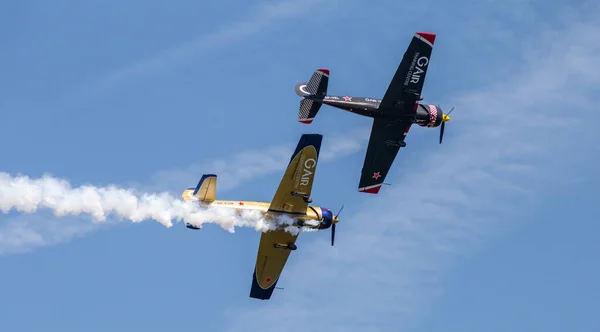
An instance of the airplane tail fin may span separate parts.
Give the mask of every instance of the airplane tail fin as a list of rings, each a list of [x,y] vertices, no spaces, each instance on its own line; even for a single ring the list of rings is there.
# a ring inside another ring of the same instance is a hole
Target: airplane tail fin
[[[182,194],[183,199],[186,201],[199,201],[203,203],[210,203],[216,199],[216,193],[217,175],[213,174],[204,174],[200,180],[195,188],[187,188]]]
[[[319,69],[315,70],[308,83],[303,82],[296,85],[295,89],[296,95],[305,98],[301,101],[298,116],[298,121],[306,124],[310,124],[317,114],[322,104],[317,100],[311,97],[322,97],[326,96],[330,71],[327,69]]]

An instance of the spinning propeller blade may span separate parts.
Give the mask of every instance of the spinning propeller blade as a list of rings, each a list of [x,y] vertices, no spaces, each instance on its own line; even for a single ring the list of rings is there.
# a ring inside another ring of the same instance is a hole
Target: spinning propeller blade
[[[336,215],[334,216],[338,217],[339,217],[339,216],[342,211],[344,207],[344,205],[342,205],[340,209]]]
[[[452,107],[452,108],[447,114],[443,114],[442,121],[440,129],[439,144],[443,143],[442,142],[445,127],[445,123],[450,120],[449,114],[454,110],[454,107]]]
[[[331,246],[333,246],[334,245],[335,233],[336,224],[334,223],[331,228]],[[340,214],[342,211],[344,207],[344,205],[342,205],[342,206],[338,212],[335,216],[337,218]]]
[[[333,224],[331,230],[332,230],[331,235],[331,246],[334,246],[335,232],[336,224]]]

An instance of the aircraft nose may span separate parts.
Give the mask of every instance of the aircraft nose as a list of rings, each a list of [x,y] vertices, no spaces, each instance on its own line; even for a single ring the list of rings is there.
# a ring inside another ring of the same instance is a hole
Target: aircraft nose
[[[444,122],[450,121],[450,118],[447,114],[443,114],[442,119],[443,123]]]

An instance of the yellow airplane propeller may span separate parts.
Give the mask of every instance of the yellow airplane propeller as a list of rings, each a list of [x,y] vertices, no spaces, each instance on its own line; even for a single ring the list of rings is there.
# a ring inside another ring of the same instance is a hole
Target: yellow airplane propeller
[[[454,110],[454,107],[452,107],[452,108],[447,114],[443,114],[442,117],[442,121],[440,129],[440,133],[439,142],[441,145],[442,141],[444,132],[445,124],[447,121],[451,121],[450,120],[449,114]]]

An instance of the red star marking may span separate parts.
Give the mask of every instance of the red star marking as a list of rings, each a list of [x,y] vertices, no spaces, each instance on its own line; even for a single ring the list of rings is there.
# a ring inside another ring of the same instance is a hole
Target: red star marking
[[[372,177],[373,178],[377,180],[380,176],[381,178],[380,172],[375,172]]]
[[[343,97],[345,101],[350,101],[352,98],[348,96],[344,96],[346,97]]]
[[[239,202],[239,205],[242,206],[245,204],[243,202]]]
[[[266,277],[265,280],[268,284],[269,283],[271,282],[271,278],[270,277]]]

